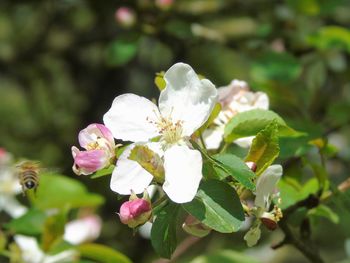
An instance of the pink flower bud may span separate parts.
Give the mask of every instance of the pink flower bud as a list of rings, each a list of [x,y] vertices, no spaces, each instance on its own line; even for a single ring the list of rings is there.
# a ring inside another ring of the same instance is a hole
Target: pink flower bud
[[[87,175],[109,166],[111,162],[115,156],[115,143],[112,134],[107,127],[101,124],[90,124],[89,126],[81,131],[80,132],[78,137],[80,146],[87,151],[80,151],[77,147],[73,146],[72,149],[72,153],[74,160],[73,171],[78,175],[82,174]]]
[[[115,13],[115,18],[118,24],[125,27],[130,27],[134,25],[136,21],[136,17],[135,13],[131,8],[125,7],[121,7],[117,9]]]
[[[147,200],[138,198],[126,202],[121,205],[120,210],[119,216],[121,221],[123,224],[127,224],[129,227],[134,228],[147,222],[150,218],[152,214],[152,210],[151,203]]]

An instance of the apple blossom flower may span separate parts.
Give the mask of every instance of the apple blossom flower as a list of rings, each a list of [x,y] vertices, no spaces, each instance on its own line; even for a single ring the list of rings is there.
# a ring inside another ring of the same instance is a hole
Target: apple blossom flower
[[[148,195],[147,191],[145,191],[144,194],[143,198],[138,198],[133,192],[130,197],[129,201],[125,202],[121,205],[119,215],[120,219],[123,224],[127,224],[129,227],[134,228],[145,223],[151,218],[152,214],[152,208],[149,196]]]
[[[86,150],[81,152],[77,147],[73,146],[72,149],[72,153],[74,160],[73,171],[78,175],[87,175],[95,172],[103,168],[108,167],[115,156],[115,144],[113,136],[106,126],[99,124],[91,124],[85,128],[86,129],[81,130],[78,137],[80,146]]]
[[[7,151],[0,147],[0,211],[3,210],[12,217],[15,218],[22,216],[27,210],[27,208],[18,202],[15,196],[23,191],[22,190],[17,174],[14,167],[12,164],[12,156]]]
[[[77,251],[70,249],[59,253],[54,255],[49,255],[44,253],[39,246],[38,242],[36,238],[27,236],[19,235],[14,235],[14,239],[21,251],[21,256],[23,261],[27,263],[52,263],[71,262],[75,262],[78,258],[79,255]]]
[[[282,214],[281,209],[274,205],[273,211],[269,211],[272,199],[276,195],[275,191],[276,185],[281,177],[283,172],[281,165],[271,165],[260,175],[257,181],[256,186],[256,191],[255,196],[254,206],[251,210],[257,219],[253,225],[243,238],[246,240],[248,246],[254,246],[260,238],[261,232],[260,228],[262,222],[269,230],[275,230],[277,227],[277,222],[282,218]]]
[[[77,245],[86,242],[94,240],[99,237],[101,231],[102,223],[100,217],[99,217],[95,215],[90,215],[85,217],[81,218],[68,222],[65,226],[64,236],[63,239],[68,242],[74,245]]]
[[[153,180],[153,176],[137,162],[128,158],[133,147],[141,141],[163,158],[165,175],[163,189],[172,201],[179,203],[189,202],[193,199],[197,191],[202,175],[202,157],[199,151],[192,149],[189,143],[189,137],[199,128],[203,125],[208,118],[217,100],[217,91],[212,83],[206,79],[200,80],[195,72],[189,65],[182,63],[176,63],[163,75],[166,83],[166,88],[162,90],[159,99],[159,108],[153,103],[145,98],[132,94],[124,94],[115,98],[111,108],[104,116],[104,123],[111,131],[115,138],[127,141],[136,142],[128,147],[119,158],[111,178],[111,189],[119,194],[128,195],[133,191],[137,194],[142,192]],[[150,139],[158,137],[160,141],[150,143]]]
[[[205,141],[206,147],[209,149],[217,149],[220,145],[223,138],[225,125],[238,113],[255,109],[263,109],[267,110],[269,107],[269,100],[267,94],[262,92],[253,92],[249,91],[248,84],[244,81],[234,79],[228,86],[218,88],[219,101],[222,107],[221,111],[215,120],[214,119],[213,127],[208,129],[203,132],[203,136]],[[238,145],[246,148],[250,146],[255,136],[248,136],[250,137],[241,138],[234,141]]]
[[[134,25],[136,21],[136,16],[134,10],[128,7],[121,7],[117,9],[115,13],[115,18],[118,23],[119,24],[124,27],[130,27]]]

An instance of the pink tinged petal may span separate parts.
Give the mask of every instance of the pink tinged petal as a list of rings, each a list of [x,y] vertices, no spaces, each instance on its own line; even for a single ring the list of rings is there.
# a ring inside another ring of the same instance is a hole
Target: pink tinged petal
[[[164,159],[165,177],[165,181],[163,185],[163,188],[171,200],[177,203],[184,203],[189,202],[193,199],[197,192],[198,187],[202,177],[202,157],[199,151],[190,149],[186,146],[173,146],[165,152]]]
[[[225,107],[230,104],[230,103],[234,97],[235,96],[239,93],[241,92],[248,91],[249,89],[248,84],[244,81],[234,79],[228,86],[226,86],[218,88],[218,99],[222,106],[223,107]]]
[[[153,176],[143,168],[135,161],[129,160],[128,158],[132,149],[135,145],[134,143],[126,148],[118,160],[115,168],[112,174],[110,185],[111,190],[120,194],[125,195],[130,195],[133,190],[137,194],[141,193],[148,187],[152,180]]]
[[[155,122],[159,120],[159,111],[156,105],[147,99],[133,94],[124,94],[115,98],[109,111],[104,115],[103,119],[105,124],[111,131],[114,137],[126,141],[131,141],[135,142],[148,140],[159,135]]]
[[[161,92],[159,100],[159,107],[163,117],[167,117],[171,116],[174,123],[181,120],[183,123],[183,136],[189,136],[207,120],[217,100],[217,91],[214,85],[209,80],[205,79],[200,80],[194,70],[189,65],[182,63],[177,63],[170,68],[164,75],[164,79],[166,82],[166,88]]]
[[[73,170],[78,172],[78,174],[82,174],[87,175],[92,173],[109,165],[109,157],[104,150],[79,151],[76,147],[72,147],[72,154],[74,159],[74,163]]]
[[[271,165],[261,174],[257,181],[256,187],[256,191],[255,206],[267,209],[270,204],[269,201],[270,196],[272,195],[275,189],[277,183],[281,177],[283,172],[282,166],[280,165]]]
[[[78,139],[81,147],[85,148],[86,149],[89,144],[94,143],[96,142],[98,138],[103,138],[107,140],[110,145],[114,145],[114,139],[112,134],[110,130],[102,124],[93,123],[95,124],[91,124],[84,129],[79,132]]]
[[[80,219],[75,220],[70,222],[65,225],[64,240],[74,245],[80,244],[84,242],[91,241],[95,239],[100,235],[102,224],[101,220],[98,216],[92,215],[87,217]]]

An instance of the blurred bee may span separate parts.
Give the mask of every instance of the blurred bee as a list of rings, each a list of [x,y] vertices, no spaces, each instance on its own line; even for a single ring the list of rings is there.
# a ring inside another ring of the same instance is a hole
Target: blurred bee
[[[39,162],[28,161],[24,161],[15,166],[18,168],[18,175],[20,183],[22,187],[23,195],[28,190],[32,189],[36,190],[39,185],[39,179],[40,167]]]

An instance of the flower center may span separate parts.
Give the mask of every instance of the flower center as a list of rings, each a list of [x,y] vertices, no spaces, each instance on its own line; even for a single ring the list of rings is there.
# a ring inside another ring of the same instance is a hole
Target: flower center
[[[171,118],[172,117],[168,118],[161,117],[157,125],[159,132],[162,136],[161,140],[162,140],[168,144],[173,144],[178,142],[182,137],[182,132],[183,130],[182,125],[182,121],[173,122]]]

